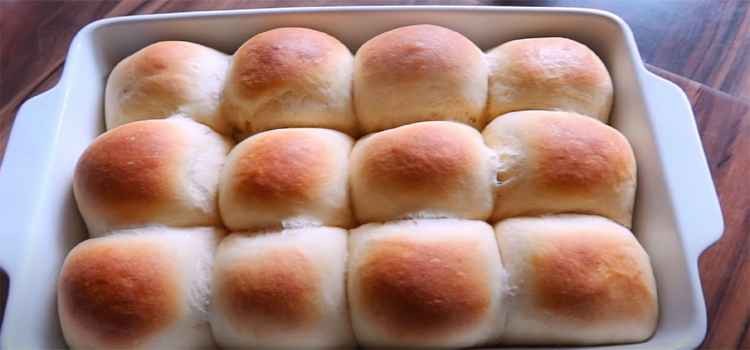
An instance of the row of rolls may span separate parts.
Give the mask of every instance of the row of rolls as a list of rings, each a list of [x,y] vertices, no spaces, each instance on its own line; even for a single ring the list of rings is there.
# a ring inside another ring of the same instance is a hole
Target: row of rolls
[[[370,223],[351,230],[324,226],[231,233],[219,228],[175,228],[151,226],[113,232],[107,236],[86,240],[73,249],[65,261],[59,283],[59,314],[64,336],[70,348],[81,349],[323,348],[447,348],[501,345],[581,346],[641,342],[652,335],[658,318],[655,283],[647,255],[629,230],[599,215],[558,214],[541,217],[522,217],[503,220],[493,226],[483,221],[456,219],[421,219]]]
[[[484,53],[462,35],[441,27],[420,24],[389,31],[365,43],[354,55],[329,35],[303,28],[282,28],[255,35],[231,57],[195,44],[171,42],[154,44],[123,60],[111,73],[105,93],[106,131],[84,151],[76,168],[73,187],[77,203],[91,237],[69,252],[59,278],[58,303],[62,332],[70,348],[455,348],[495,345],[594,345],[641,342],[653,335],[658,319],[656,286],[648,255],[630,231],[636,186],[636,162],[625,136],[606,124],[612,100],[612,83],[602,62],[583,45],[561,38],[517,40]]]
[[[115,66],[108,79],[105,94],[105,113],[107,130],[137,120],[160,119],[177,114],[191,118],[239,141],[253,134],[278,128],[315,127],[337,130],[355,138],[414,122],[436,120],[451,120],[467,124],[481,130],[495,117],[512,111],[529,110],[561,110],[589,116],[607,123],[612,105],[613,85],[606,67],[597,55],[584,45],[566,38],[533,38],[510,41],[484,53],[466,37],[449,29],[432,25],[413,25],[386,32],[366,42],[353,55],[347,47],[330,35],[307,28],[279,28],[260,33],[246,42],[231,56],[195,43],[172,41],[155,43],[126,58]]]

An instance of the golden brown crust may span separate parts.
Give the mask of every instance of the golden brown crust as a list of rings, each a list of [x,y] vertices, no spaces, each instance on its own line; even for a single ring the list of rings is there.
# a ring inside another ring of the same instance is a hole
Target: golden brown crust
[[[320,319],[317,299],[322,298],[319,273],[313,268],[313,264],[301,251],[292,248],[288,249],[277,249],[262,255],[248,258],[240,265],[224,274],[221,281],[221,299],[226,301],[224,313],[237,325],[245,331],[251,332],[257,337],[269,336],[273,333],[296,331]]]
[[[567,193],[585,193],[604,188],[618,188],[622,184],[633,180],[635,164],[630,146],[626,139],[615,130],[593,119],[572,117],[556,118],[550,114],[545,118],[540,119],[536,126],[539,130],[536,136],[538,143],[538,171],[541,184],[549,190]]]
[[[185,63],[190,61],[197,52],[207,49],[199,45],[187,42],[175,41],[165,41],[150,45],[132,56],[130,56],[137,59],[122,60],[123,65],[131,69],[140,75],[145,76],[154,76],[164,72],[175,72],[179,73],[183,71],[185,67],[181,67],[178,63]]]
[[[362,67],[366,67],[364,71],[365,76],[374,76],[383,75],[391,79],[407,81],[438,75],[444,75],[461,74],[476,64],[476,56],[481,54],[475,45],[463,35],[449,29],[433,25],[424,25],[407,26],[395,29],[379,35],[365,43],[356,53]],[[470,52],[476,52],[473,58]]]
[[[74,181],[77,199],[86,203],[90,206],[109,208],[123,217],[145,213],[146,206],[156,208],[169,199],[173,191],[170,178],[174,177],[171,173],[179,160],[174,154],[181,152],[180,146],[182,142],[173,131],[174,125],[160,121],[144,121],[127,124],[107,132],[95,140],[82,155],[77,166]]]
[[[535,88],[544,88],[544,85],[534,83],[548,81],[581,86],[596,86],[601,84],[602,74],[608,74],[600,59],[587,47],[570,39],[560,38],[535,38],[531,39],[514,40],[503,45],[504,50],[512,64],[508,66],[512,75],[519,78],[524,77]]]
[[[489,92],[487,113],[490,120],[507,113],[525,110],[554,110],[574,112],[601,120],[606,123],[609,117],[613,96],[613,85],[607,68],[597,55],[584,45],[566,38],[553,37],[513,40],[487,52],[487,56],[490,66]]]
[[[591,324],[617,319],[621,322],[631,319],[637,321],[648,319],[652,312],[650,301],[653,293],[650,289],[649,278],[638,260],[643,254],[637,242],[620,239],[614,240],[606,235],[603,240],[587,235],[572,235],[552,236],[537,243],[543,246],[533,252],[532,263],[537,272],[535,276],[535,299],[537,304],[547,312]]]
[[[470,176],[477,161],[476,151],[471,144],[456,136],[456,132],[447,128],[454,127],[454,123],[438,124],[421,123],[417,125],[411,125],[374,135],[367,141],[362,168],[359,173],[380,183],[384,183],[402,191],[411,191],[436,190],[445,191],[460,184],[462,179]]]
[[[329,160],[331,156],[326,154],[320,140],[312,138],[303,131],[286,131],[278,133],[264,134],[255,139],[249,139],[253,144],[238,158],[235,170],[236,181],[236,191],[242,196],[270,201],[307,200],[312,193],[311,189],[317,189],[327,180],[331,165]]]
[[[475,253],[478,248],[475,242],[418,242],[407,239],[387,239],[379,242],[371,247],[366,259],[359,267],[361,303],[366,313],[381,324],[396,338],[440,336],[463,331],[478,324],[491,303],[492,294],[490,285],[481,272],[486,270],[481,255]]]
[[[107,112],[127,117],[136,116],[144,116],[150,118],[165,118],[180,112],[178,107],[192,102],[192,95],[188,89],[196,83],[193,70],[190,66],[191,62],[195,62],[196,56],[203,55],[203,51],[211,49],[192,43],[175,41],[166,41],[153,44],[130,56],[119,63],[113,70],[107,85],[109,95],[116,96],[117,100],[109,100],[108,103],[116,104]],[[119,119],[117,125],[109,125],[110,130],[120,124]]]
[[[342,49],[343,45],[335,38],[325,33],[305,28],[278,28],[261,33],[255,36],[242,45],[235,54],[231,75],[238,77],[236,81],[242,94],[251,95],[256,91],[274,88],[305,77],[316,72],[339,59],[336,54]]]
[[[103,242],[94,241],[78,247],[69,256],[62,271],[59,286],[60,301],[64,306],[67,314],[81,329],[93,334],[99,343],[115,348],[135,348],[150,336],[173,323],[180,313],[181,297],[179,282],[173,272],[175,268],[168,257],[169,253],[150,244],[123,241]]]

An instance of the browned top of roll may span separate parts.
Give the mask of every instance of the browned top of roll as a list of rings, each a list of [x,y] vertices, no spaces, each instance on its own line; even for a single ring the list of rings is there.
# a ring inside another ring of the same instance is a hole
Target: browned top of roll
[[[256,91],[276,87],[292,81],[319,74],[321,70],[326,71],[328,66],[336,64],[340,59],[339,52],[347,49],[337,39],[325,33],[305,28],[279,28],[264,32],[255,36],[242,45],[235,54],[231,73],[238,77],[240,92],[249,95]]]
[[[279,201],[287,199],[306,199],[328,180],[328,175],[332,160],[327,147],[321,147],[321,141],[311,137],[302,130],[285,129],[258,135],[245,141],[253,145],[238,157],[234,173],[239,177],[236,181],[236,190],[240,195],[253,198],[261,198],[266,200]]]
[[[538,272],[534,277],[536,281],[535,300],[540,307],[553,314],[573,318],[591,325],[604,321],[629,318],[636,320],[644,319],[653,312],[650,301],[652,297],[651,277],[647,275],[643,265],[636,258],[645,255],[636,240],[615,239],[604,234],[598,239],[592,235],[570,235],[550,236],[536,243],[540,246],[532,254],[532,263]]]
[[[75,183],[77,196],[87,196],[88,202],[114,209],[124,214],[131,210],[142,211],[142,206],[156,205],[166,200],[173,191],[174,184],[172,182],[174,169],[180,166],[181,157],[169,156],[182,153],[182,140],[173,130],[175,125],[161,121],[147,121],[126,124],[107,132],[95,140],[82,155],[76,169]]]
[[[392,30],[379,35],[362,45],[357,52],[358,63],[363,70],[364,74],[374,76],[382,75],[384,79],[395,80],[411,80],[426,76],[449,76],[455,74],[462,74],[468,70],[473,70],[476,64],[476,57],[482,55],[475,44],[459,33],[443,27],[432,25],[423,24],[403,27]]]
[[[614,129],[603,124],[594,119],[581,117],[571,117],[566,119],[552,118],[544,118],[539,120],[535,127],[538,131],[536,137],[539,142],[539,164],[545,165],[538,169],[545,184],[561,192],[568,190],[577,192],[582,189],[605,186],[615,186],[633,178],[634,161],[629,143],[622,135]]]
[[[114,348],[135,348],[145,339],[173,323],[180,313],[181,299],[178,277],[173,274],[176,269],[169,257],[169,253],[147,242],[125,241],[91,241],[77,247],[69,256],[62,271],[59,286],[60,301],[68,306],[65,309],[69,316],[83,328],[95,335],[100,344],[107,344]]]
[[[460,184],[460,180],[473,175],[478,161],[477,141],[473,139],[472,129],[461,124],[450,122],[421,122],[374,134],[364,141],[359,161],[363,169],[358,174],[405,191],[412,191],[426,188],[449,189]]]
[[[193,61],[195,57],[203,55],[208,48],[194,43],[179,41],[163,41],[148,46],[118,64],[113,73],[117,79],[140,80],[140,88],[144,93],[151,92],[162,94],[168,87],[187,83],[192,85],[193,81],[186,73],[190,71],[189,63]]]
[[[519,79],[523,78],[528,85],[533,85],[537,82],[552,79],[578,86],[599,86],[604,76],[608,76],[607,70],[597,55],[586,46],[570,39],[555,37],[549,38],[538,38],[515,40],[504,44],[500,47],[505,53],[513,64],[509,66]],[[551,72],[554,72],[554,76],[550,76]]]
[[[268,329],[273,329],[279,332],[290,332],[306,326],[320,318],[316,300],[321,297],[320,277],[317,270],[304,254],[293,248],[289,249],[276,249],[265,254],[252,256],[231,270],[225,272],[221,284],[222,299],[225,300],[226,314],[239,326],[261,338]]]
[[[482,272],[487,270],[481,254],[474,254],[477,245],[467,242],[417,242],[406,239],[390,239],[381,241],[372,247],[367,259],[359,268],[362,304],[366,311],[396,337],[413,336],[428,337],[461,331],[476,324],[484,315],[491,299],[491,289]]]

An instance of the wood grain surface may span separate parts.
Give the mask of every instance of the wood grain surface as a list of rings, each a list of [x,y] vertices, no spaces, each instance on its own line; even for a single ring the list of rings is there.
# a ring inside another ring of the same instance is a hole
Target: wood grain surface
[[[76,32],[89,23],[101,18],[137,14],[226,9],[299,6],[431,4],[545,6],[567,6],[603,9],[619,15],[631,26],[643,58],[650,70],[676,83],[685,90],[691,102],[723,210],[726,230],[722,239],[702,255],[699,266],[708,310],[709,330],[702,349],[750,349],[750,138],[750,1],[679,1],[613,0],[495,1],[454,0],[450,1],[398,1],[269,0],[201,1],[126,0],[116,1],[0,1],[0,161],[17,110],[22,102],[54,86],[59,78],[69,44]],[[0,285],[3,289],[0,301],[4,302],[8,280],[0,277]]]

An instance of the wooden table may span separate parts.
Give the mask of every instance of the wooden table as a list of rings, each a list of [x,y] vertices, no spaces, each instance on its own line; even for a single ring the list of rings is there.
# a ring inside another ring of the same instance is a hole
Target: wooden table
[[[750,349],[750,134],[750,1],[635,1],[631,0],[489,1],[457,0],[451,1],[407,0],[375,1],[371,0],[351,1],[306,0],[192,1],[135,0],[119,1],[0,1],[0,156],[3,152],[16,111],[23,101],[54,86],[59,78],[67,49],[74,34],[86,24],[101,18],[137,14],[226,9],[323,5],[453,4],[476,5],[570,6],[604,9],[617,14],[627,21],[633,30],[644,60],[652,71],[676,83],[684,89],[691,101],[723,210],[726,228],[724,237],[701,256],[700,269],[708,309],[709,331],[702,348],[725,349]]]

